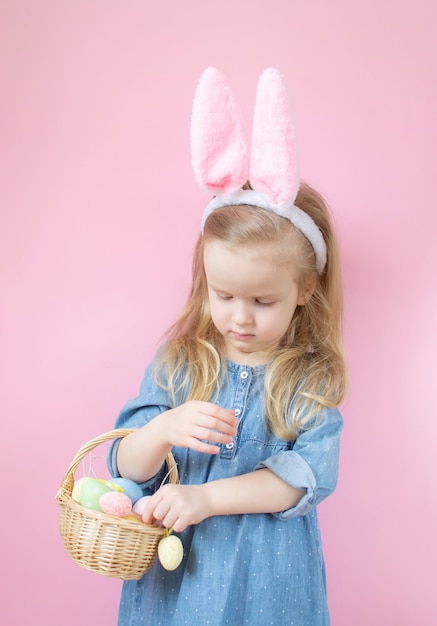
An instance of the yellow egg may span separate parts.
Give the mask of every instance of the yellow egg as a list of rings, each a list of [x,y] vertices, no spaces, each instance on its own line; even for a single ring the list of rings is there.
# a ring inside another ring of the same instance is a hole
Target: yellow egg
[[[139,517],[135,514],[128,514],[124,519],[126,520],[138,522],[143,523],[141,518]]]
[[[183,557],[183,545],[180,538],[175,535],[169,535],[160,540],[158,547],[158,556],[162,565],[166,570],[173,571],[180,565]]]

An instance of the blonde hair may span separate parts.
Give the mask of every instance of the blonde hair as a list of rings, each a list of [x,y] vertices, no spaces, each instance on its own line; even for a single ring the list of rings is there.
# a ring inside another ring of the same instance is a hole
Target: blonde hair
[[[224,354],[223,340],[213,324],[210,313],[206,278],[203,265],[204,242],[213,239],[225,242],[230,246],[261,245],[286,254],[300,271],[297,280],[303,293],[311,282],[316,284],[311,296],[304,306],[298,306],[280,345],[269,356],[265,381],[265,405],[266,423],[273,432],[283,439],[294,440],[302,430],[313,424],[320,412],[320,406],[333,407],[341,403],[346,393],[346,371],[342,342],[342,287],[338,248],[328,209],[322,197],[307,184],[302,183],[295,204],[311,216],[323,234],[327,247],[327,264],[321,275],[317,276],[314,251],[304,236],[287,220],[269,211],[246,205],[226,207],[215,210],[206,221],[203,234],[198,238],[193,258],[191,291],[182,313],[166,334],[166,341],[160,352],[156,370],[158,382],[172,393],[174,399],[181,393],[184,400],[213,400],[220,384]]]

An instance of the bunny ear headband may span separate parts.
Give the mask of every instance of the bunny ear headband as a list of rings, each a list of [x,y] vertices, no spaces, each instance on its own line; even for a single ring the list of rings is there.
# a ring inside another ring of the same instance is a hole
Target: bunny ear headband
[[[295,135],[287,89],[280,72],[274,68],[266,69],[260,77],[257,88],[250,158],[242,134],[238,108],[232,92],[223,74],[211,66],[202,74],[194,98],[191,125],[191,141],[192,163],[196,180],[201,188],[213,193],[214,197],[206,207],[202,220],[202,231],[207,218],[214,210],[225,206],[246,204],[269,210],[289,220],[310,242],[315,252],[317,271],[322,273],[326,263],[326,246],[322,233],[309,215],[293,204],[299,188]],[[252,189],[246,190],[241,188],[249,179]]]

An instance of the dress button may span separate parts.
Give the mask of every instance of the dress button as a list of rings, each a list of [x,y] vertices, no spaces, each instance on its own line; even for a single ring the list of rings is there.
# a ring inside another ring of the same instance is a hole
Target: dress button
[[[237,417],[241,414],[241,410],[239,409],[235,409],[235,416],[237,416]]]
[[[226,444],[226,448],[229,450],[233,449],[234,445],[234,444],[235,443],[231,442]]]
[[[246,371],[242,371],[240,375],[241,379],[246,379],[248,376],[248,372]]]

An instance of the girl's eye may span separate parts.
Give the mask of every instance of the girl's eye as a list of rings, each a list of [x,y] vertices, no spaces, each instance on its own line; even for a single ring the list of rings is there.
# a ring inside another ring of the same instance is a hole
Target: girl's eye
[[[232,299],[232,296],[224,295],[217,293],[217,298],[218,300],[227,301]]]
[[[273,302],[269,301],[265,301],[259,300],[257,298],[256,303],[257,305],[262,306],[269,306],[273,305]]]

